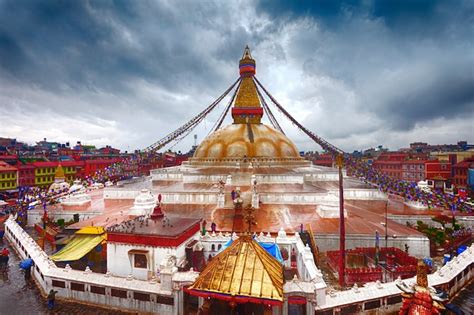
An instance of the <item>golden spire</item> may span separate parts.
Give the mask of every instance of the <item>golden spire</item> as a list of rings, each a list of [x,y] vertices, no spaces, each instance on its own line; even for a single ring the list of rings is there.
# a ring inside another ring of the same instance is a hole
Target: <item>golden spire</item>
[[[260,123],[263,112],[257,92],[253,77],[256,71],[256,62],[252,57],[248,46],[246,45],[242,58],[239,62],[240,75],[242,80],[236,98],[232,112],[235,124],[249,123],[258,124]]]

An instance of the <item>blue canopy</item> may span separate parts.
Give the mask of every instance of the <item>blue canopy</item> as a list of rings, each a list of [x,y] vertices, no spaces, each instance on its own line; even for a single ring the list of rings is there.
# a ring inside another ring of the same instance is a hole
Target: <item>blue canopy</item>
[[[279,247],[276,243],[270,243],[258,242],[258,244],[264,248],[264,249],[281,263],[283,263],[283,259]]]
[[[28,268],[32,267],[33,264],[33,260],[29,258],[28,258],[26,259],[25,259],[19,263],[19,267],[22,269],[28,269]]]
[[[256,242],[263,248],[271,255],[281,263],[283,263],[283,260],[279,246],[275,243]],[[221,250],[221,251],[225,249],[231,245],[233,241],[231,238],[227,243],[224,244]]]

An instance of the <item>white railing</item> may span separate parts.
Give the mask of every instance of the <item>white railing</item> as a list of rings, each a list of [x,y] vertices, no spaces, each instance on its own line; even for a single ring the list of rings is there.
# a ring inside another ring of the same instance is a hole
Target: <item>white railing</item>
[[[69,268],[58,268],[38,245],[13,219],[8,219],[5,223],[5,237],[17,252],[21,259],[30,258],[35,262],[32,271],[32,275],[45,295],[52,289],[58,291],[57,296],[60,298],[115,308],[163,314],[176,314],[176,306],[177,300],[171,287],[166,291],[158,281],[144,281],[131,278],[123,278],[91,272],[90,270],[83,271],[73,270]]]
[[[402,293],[395,285],[403,280],[397,280],[389,283],[370,283],[360,288],[354,288],[344,291],[332,292],[326,296],[325,303],[320,303],[316,306],[316,310],[321,310],[340,309],[341,307],[356,304],[362,304],[367,301],[382,300],[381,306],[389,307],[388,298],[398,296]],[[454,296],[460,289],[471,281],[474,277],[474,245],[471,245],[468,249],[432,274],[428,275],[428,282],[431,287],[450,284],[448,292],[449,296]],[[416,277],[406,279],[402,281],[409,285],[416,283]]]
[[[303,174],[297,175],[299,174],[291,174],[271,175],[266,175],[260,174],[256,175],[257,184],[270,184],[274,183],[281,184],[303,184],[304,182],[304,176]]]

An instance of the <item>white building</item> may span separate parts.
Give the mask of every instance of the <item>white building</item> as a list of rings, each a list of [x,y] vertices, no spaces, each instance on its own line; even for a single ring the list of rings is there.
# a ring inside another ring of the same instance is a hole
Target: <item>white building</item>
[[[135,218],[113,226],[107,229],[107,261],[108,271],[113,275],[125,277],[131,276],[136,279],[148,280],[158,276],[162,268],[160,265],[164,258],[169,257],[174,260],[178,267],[186,265],[186,256],[185,249],[188,244],[199,237],[200,225],[200,220],[194,219],[188,219],[160,217],[154,218],[147,216],[139,216]]]

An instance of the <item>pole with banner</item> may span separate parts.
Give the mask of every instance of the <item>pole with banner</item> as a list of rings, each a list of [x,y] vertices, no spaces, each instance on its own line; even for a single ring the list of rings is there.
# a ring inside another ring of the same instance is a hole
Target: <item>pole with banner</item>
[[[344,165],[344,158],[342,154],[338,154],[336,158],[336,164],[338,168],[339,176],[339,199],[340,221],[340,244],[339,267],[339,285],[343,288],[345,284],[345,232],[344,211],[344,207],[343,184],[343,174],[342,169]]]

